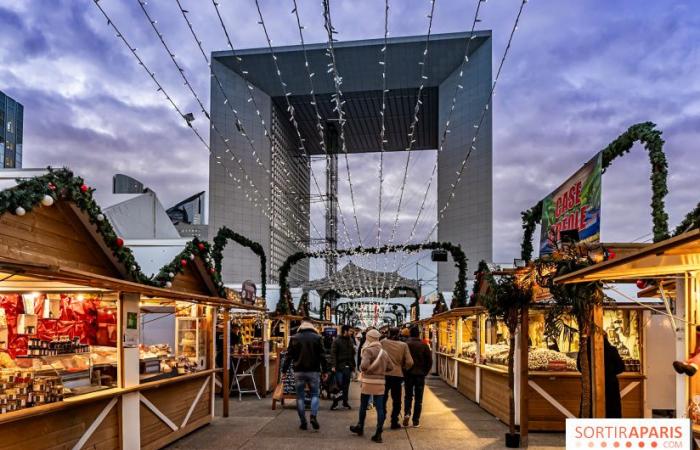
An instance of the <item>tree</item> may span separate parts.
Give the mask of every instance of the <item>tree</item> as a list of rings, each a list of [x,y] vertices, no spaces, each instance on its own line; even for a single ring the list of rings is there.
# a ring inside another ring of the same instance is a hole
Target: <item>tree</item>
[[[481,282],[489,282],[489,287],[485,293],[477,296],[478,300],[486,308],[491,320],[503,320],[509,332],[508,375],[509,391],[509,430],[511,435],[515,435],[515,405],[514,390],[515,384],[514,369],[515,335],[523,314],[527,311],[533,295],[533,284],[530,272],[515,273],[511,275],[499,276],[497,280],[486,267],[480,276]]]
[[[580,246],[573,246],[559,250],[553,254],[538,259],[535,263],[539,284],[548,288],[554,300],[554,305],[547,311],[546,322],[547,334],[558,336],[565,335],[571,340],[576,333],[579,337],[579,362],[581,373],[581,381],[582,393],[580,407],[580,418],[592,418],[592,383],[589,347],[590,338],[594,329],[594,321],[593,314],[596,307],[602,305],[603,299],[602,286],[601,282],[591,282],[563,284],[553,282],[555,278],[587,267],[593,263],[589,257],[587,248]],[[567,317],[573,317],[576,324],[576,329],[572,328],[566,320]]]

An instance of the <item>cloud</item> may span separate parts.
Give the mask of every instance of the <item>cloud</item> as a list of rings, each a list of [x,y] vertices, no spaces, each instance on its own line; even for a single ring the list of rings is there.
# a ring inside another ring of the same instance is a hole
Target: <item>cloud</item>
[[[675,2],[586,0],[578,2],[538,0],[527,4],[499,84],[493,107],[494,177],[494,259],[506,262],[518,255],[521,236],[519,213],[539,200],[631,124],[651,119],[664,131],[670,171],[668,205],[672,226],[698,202],[695,177],[700,167],[697,144],[700,132],[700,11],[692,0]],[[110,175],[120,171],[137,177],[158,192],[166,206],[192,193],[208,188],[208,153],[163,98],[90,0],[38,0],[30,2],[9,2],[0,9],[0,40],[11,45],[0,46],[0,89],[25,105],[25,166],[68,165],[82,173],[104,198],[110,189]],[[638,145],[631,154],[616,162],[604,178],[603,239],[624,240],[650,232],[648,168],[645,152]],[[208,137],[207,124],[135,2],[100,0],[104,8],[183,111],[195,113],[195,125]],[[201,99],[209,105],[210,73],[174,2],[150,2],[147,6]],[[378,155],[349,156],[360,235],[366,244],[376,240],[378,185]],[[340,0],[332,2],[333,21],[341,40],[383,37],[383,3],[369,0]],[[400,242],[408,238],[434,162],[435,152],[414,152],[394,239]],[[254,5],[222,0],[220,7],[235,49],[266,46]],[[423,0],[391,2],[389,36],[425,34],[430,4]],[[182,0],[207,52],[229,48],[210,1]],[[481,28],[493,30],[493,66],[500,60],[519,1],[483,3]],[[386,154],[381,236],[391,236],[406,155]],[[260,0],[274,46],[299,43],[291,4]],[[468,30],[476,2],[437,1],[433,33]],[[326,41],[320,2],[298,2],[307,43]],[[343,158],[339,158],[340,200],[351,240],[357,240]],[[423,239],[436,220],[435,181],[430,189],[427,206],[418,225],[418,240]],[[314,221],[322,231],[321,207],[314,206]]]

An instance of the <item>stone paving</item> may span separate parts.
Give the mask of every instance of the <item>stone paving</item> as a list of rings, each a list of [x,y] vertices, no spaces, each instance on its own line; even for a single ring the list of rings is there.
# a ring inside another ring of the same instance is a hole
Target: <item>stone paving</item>
[[[399,430],[386,429],[383,435],[384,444],[370,442],[375,416],[373,410],[368,413],[365,436],[357,437],[349,432],[348,427],[357,421],[357,410],[354,406],[359,405],[359,384],[351,383],[351,411],[329,411],[330,402],[322,400],[319,415],[321,429],[317,432],[299,430],[294,402],[288,403],[283,409],[271,410],[271,398],[260,400],[247,395],[241,403],[232,396],[230,418],[220,418],[221,399],[217,399],[217,416],[212,424],[189,435],[170,446],[169,449],[332,449],[386,448],[391,449],[455,449],[502,448],[507,427],[495,418],[435,377],[427,381],[420,428],[407,428]],[[530,448],[551,449],[564,448],[564,435],[560,433],[530,433]]]

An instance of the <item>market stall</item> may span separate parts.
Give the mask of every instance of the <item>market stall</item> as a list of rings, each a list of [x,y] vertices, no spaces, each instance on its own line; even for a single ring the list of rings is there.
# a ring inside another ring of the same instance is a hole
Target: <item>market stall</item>
[[[574,283],[590,281],[622,282],[635,283],[641,279],[643,285],[648,283],[650,287],[640,292],[644,296],[658,296],[679,319],[669,317],[675,330],[675,348],[667,348],[668,352],[674,353],[676,360],[683,361],[694,355],[697,343],[696,323],[700,306],[700,230],[693,230],[647,246],[633,253],[597,264],[555,279],[558,283]],[[682,417],[687,413],[694,422],[693,429],[697,434],[700,430],[700,416],[694,403],[694,397],[700,394],[700,382],[697,377],[677,376],[670,364],[665,368],[672,383],[675,379],[676,417]],[[650,333],[648,340],[655,338]]]
[[[507,367],[509,333],[503,322],[490,320],[482,307],[454,309],[435,316],[431,320],[437,335],[437,373],[445,382],[504,422],[509,420],[509,392]],[[528,312],[527,420],[531,431],[564,431],[565,419],[578,416],[581,382],[576,363],[578,340],[576,336],[545,336],[546,303],[539,303]],[[617,348],[625,363],[625,372],[619,376],[624,417],[644,417],[646,385],[644,340],[651,308],[633,304],[609,304],[603,312],[603,328],[612,344]],[[521,399],[518,388],[516,398],[516,412],[520,409]],[[516,374],[522,370],[516,353]]]
[[[85,448],[159,448],[210,422],[213,416],[213,339],[214,311],[221,306],[231,307],[233,303],[211,293],[218,291],[209,263],[202,257],[207,245],[191,242],[180,259],[163,268],[156,278],[145,278],[124,242],[118,238],[92,198],[91,190],[69,172],[64,170],[20,183],[19,187],[0,193],[0,360],[0,449]],[[141,315],[151,306],[178,319],[171,330],[172,342],[145,343],[151,324],[147,324]]]
[[[581,375],[577,367],[577,358],[579,347],[577,334],[569,335],[562,331],[559,335],[546,334],[547,304],[537,304],[528,311],[527,419],[530,431],[564,431],[566,418],[578,417],[581,392]],[[620,354],[625,364],[625,372],[617,377],[620,382],[623,418],[645,417],[644,401],[646,387],[644,342],[646,325],[650,309],[634,304],[611,304],[605,307],[603,314],[603,329]],[[488,370],[489,376],[482,372],[480,405],[503,421],[508,419],[508,410],[502,406],[503,396],[507,400],[508,329],[501,323],[487,320],[485,328],[484,351],[481,369]],[[569,325],[575,328],[574,320],[570,318]],[[516,366],[519,372],[520,363],[516,358]],[[519,402],[516,395],[516,409]]]

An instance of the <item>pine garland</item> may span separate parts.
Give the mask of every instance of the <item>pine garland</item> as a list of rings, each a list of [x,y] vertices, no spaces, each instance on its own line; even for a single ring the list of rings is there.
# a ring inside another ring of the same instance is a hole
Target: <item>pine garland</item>
[[[309,296],[306,292],[302,294],[297,310],[299,314],[300,315],[304,317],[310,317],[310,307]]]
[[[233,231],[224,225],[219,230],[213,241],[214,245],[212,252],[212,256],[215,263],[216,271],[220,273],[222,269],[223,252],[229,240],[231,240],[243,246],[251,249],[259,257],[260,262],[261,295],[264,300],[266,297],[266,255],[264,249],[261,244],[255,242],[240,234]]]
[[[688,213],[681,223],[675,228],[673,235],[676,236],[685,232],[689,231],[693,229],[700,228],[700,204],[699,202],[694,210]]]
[[[187,265],[191,263],[197,257],[202,259],[209,275],[216,286],[217,292],[220,297],[225,297],[226,295],[220,273],[216,268],[213,260],[210,255],[210,244],[195,237],[192,241],[188,242],[185,247],[171,262],[160,269],[158,273],[152,278],[152,283],[161,287],[170,287],[170,284],[177,275],[184,272]]]
[[[603,174],[616,158],[630,152],[635,142],[641,142],[648,152],[651,169],[650,179],[652,188],[651,213],[653,224],[654,243],[669,238],[668,214],[665,209],[665,197],[668,193],[667,181],[668,175],[668,163],[663,149],[664,141],[661,136],[662,132],[656,129],[656,125],[651,122],[644,122],[633,125],[602,150],[602,168]],[[522,219],[522,227],[524,231],[523,241],[521,245],[521,258],[527,261],[531,261],[533,252],[532,239],[536,224],[540,223],[542,211],[542,201],[536,205],[521,213]]]
[[[304,258],[314,258],[325,257],[333,255],[344,256],[349,256],[357,254],[382,254],[397,251],[415,252],[421,250],[431,250],[442,249],[450,252],[454,260],[455,266],[458,270],[458,276],[454,286],[452,307],[461,307],[467,305],[466,283],[467,259],[465,254],[460,245],[455,245],[449,242],[431,242],[423,245],[419,244],[399,245],[385,245],[378,248],[374,247],[368,248],[359,246],[354,248],[337,250],[334,254],[326,250],[315,252],[304,252],[302,251],[294,253],[288,257],[279,269],[279,273],[280,293],[288,292],[289,286],[287,280],[292,267]]]
[[[7,213],[23,215],[38,207],[48,200],[52,204],[56,201],[70,201],[88,216],[90,223],[94,225],[107,246],[124,268],[129,280],[154,287],[167,287],[167,283],[173,278],[168,275],[182,273],[183,267],[180,262],[184,259],[190,260],[190,255],[202,256],[221,297],[225,295],[219,271],[212,266],[208,257],[209,243],[195,239],[187,244],[185,248],[173,261],[162,268],[155,277],[149,277],[143,273],[132,252],[118,235],[93,197],[94,189],[86,185],[83,178],[75,176],[68,168],[55,169],[48,166],[48,173],[31,179],[18,179],[15,187],[0,191],[0,215]]]

